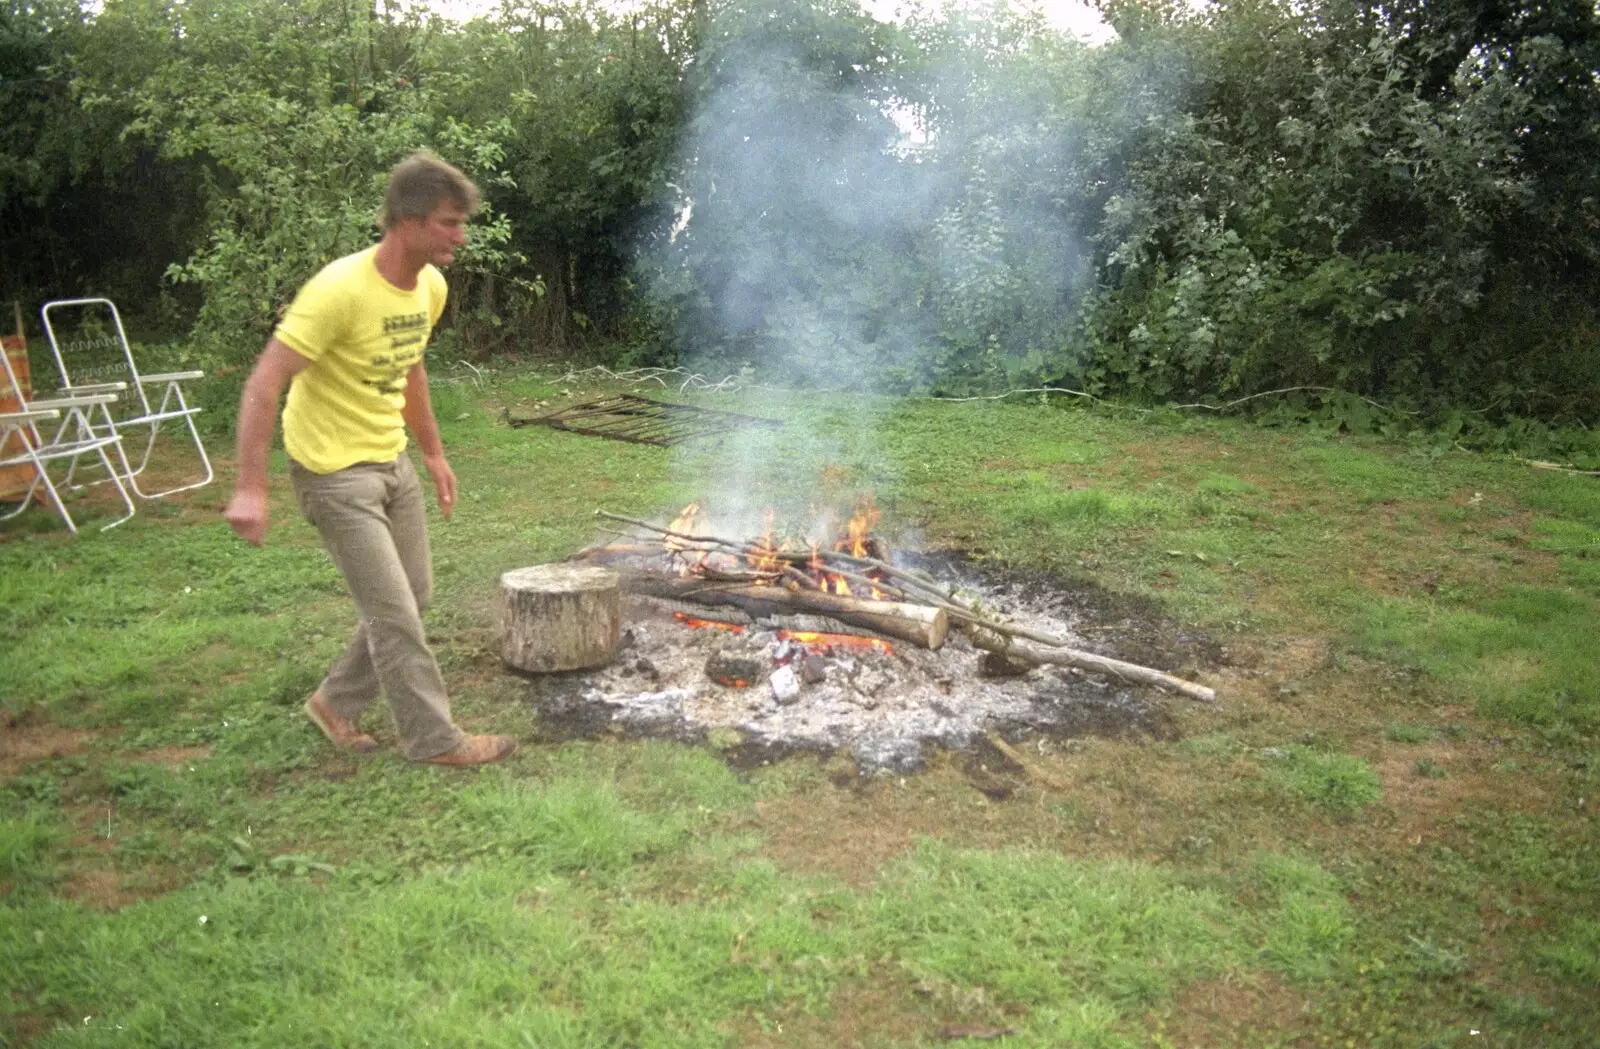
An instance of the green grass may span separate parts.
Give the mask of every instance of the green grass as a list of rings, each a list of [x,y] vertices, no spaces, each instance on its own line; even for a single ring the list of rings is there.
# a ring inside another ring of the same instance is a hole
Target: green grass
[[[1348,754],[1323,752],[1309,747],[1297,745],[1289,748],[1282,758],[1275,759],[1267,766],[1269,777],[1290,793],[1336,816],[1352,816],[1379,799],[1381,791],[1378,779],[1364,760]]]
[[[1552,945],[1542,952],[1543,959],[1551,971],[1561,979],[1577,987],[1592,990],[1600,985],[1600,921],[1593,919],[1580,919],[1567,928]]]
[[[1556,588],[1510,584],[1498,594],[1451,607],[1412,598],[1366,599],[1359,610],[1357,639],[1368,650],[1388,658],[1420,665],[1444,682],[1473,694],[1481,713],[1537,726],[1571,726],[1587,733],[1600,726],[1600,663],[1593,658],[1593,638],[1585,636],[1596,615],[1595,599],[1585,594]]]
[[[39,513],[0,529],[0,654],[7,667],[0,760],[0,1039],[24,1045],[927,1046],[952,1022],[1015,1030],[1006,1046],[1588,1046],[1600,1018],[1600,855],[1593,814],[1600,785],[1600,681],[1593,656],[1600,485],[1451,451],[1175,417],[986,402],[952,404],[755,391],[704,403],[787,420],[784,431],[667,451],[499,424],[499,410],[598,392],[512,368],[437,384],[434,400],[463,494],[453,521],[432,520],[437,595],[427,623],[462,720],[526,740],[509,764],[469,773],[333,754],[298,711],[353,624],[341,583],[275,474],[273,534],[260,551],[240,545],[219,522],[220,485],[151,507],[114,532],[71,540]],[[731,769],[714,749],[662,741],[541,744],[522,684],[498,666],[494,582],[504,569],[559,558],[594,539],[592,510],[658,515],[706,494],[730,507],[770,504],[793,523],[869,492],[895,544],[960,548],[1006,570],[1086,576],[1158,636],[1206,631],[1228,665],[1196,671],[1224,692],[1217,708],[1169,701],[1177,743],[1078,741],[1034,751],[1010,801],[990,801],[950,759],[918,777],[859,780],[847,763],[790,759],[750,774]]]
[[[63,837],[60,829],[44,812],[30,808],[18,817],[0,819],[0,882],[10,882],[20,887],[47,880],[53,868],[53,849]]]

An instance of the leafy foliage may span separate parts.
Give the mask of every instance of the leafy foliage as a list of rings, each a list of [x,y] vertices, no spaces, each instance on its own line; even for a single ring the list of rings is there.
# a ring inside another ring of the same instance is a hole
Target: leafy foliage
[[[1233,398],[1296,387],[1299,397],[1247,402],[1282,419],[1310,416],[1355,433],[1431,423],[1459,441],[1584,462],[1599,460],[1592,411],[1600,396],[1600,83],[1600,19],[1591,3],[1440,4],[1262,0],[1197,7],[1174,0],[1103,0],[1116,40],[1089,48],[1026,14],[925,3],[892,25],[873,20],[855,0],[662,0],[620,12],[595,0],[517,0],[463,25],[397,3],[110,0],[97,8],[54,0],[0,7],[0,215],[9,245],[5,292],[29,297],[108,288],[132,296],[146,318],[195,321],[196,349],[222,361],[248,355],[294,288],[323,260],[368,241],[381,174],[402,153],[428,144],[479,178],[491,208],[453,279],[451,353],[567,351],[598,336],[612,360],[755,369],[802,384],[968,393],[1047,382],[1154,403]]]

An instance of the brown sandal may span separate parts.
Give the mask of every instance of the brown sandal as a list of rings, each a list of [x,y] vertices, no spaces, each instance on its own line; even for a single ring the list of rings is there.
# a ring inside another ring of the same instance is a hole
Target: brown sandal
[[[305,713],[314,725],[338,748],[363,753],[369,753],[378,749],[378,742],[371,736],[361,732],[348,721],[335,713],[328,707],[319,689],[304,704]]]
[[[448,766],[475,766],[499,761],[511,755],[517,749],[517,743],[512,737],[493,735],[471,735],[464,737],[455,748],[430,758],[421,759],[420,763]]]

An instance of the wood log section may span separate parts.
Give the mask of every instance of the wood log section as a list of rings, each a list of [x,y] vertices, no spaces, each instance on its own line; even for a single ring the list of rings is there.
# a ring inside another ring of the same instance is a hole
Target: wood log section
[[[502,658],[508,665],[525,671],[544,673],[601,667],[613,661],[619,648],[622,615],[620,580],[616,571],[592,565],[546,564],[509,571],[501,576],[502,618]]]
[[[998,633],[983,626],[971,625],[963,628],[975,647],[1036,664],[1066,665],[1110,674],[1124,679],[1178,692],[1192,699],[1209,703],[1217,701],[1215,691],[1208,687],[1154,669],[1067,647],[1049,647]]]
[[[627,572],[622,575],[622,586],[631,593],[705,605],[735,607],[757,618],[811,612],[937,651],[943,645],[949,629],[949,618],[944,610],[925,605],[898,602],[865,600],[815,591],[798,591],[775,585],[749,585],[714,583],[695,577],[665,577],[646,572]]]

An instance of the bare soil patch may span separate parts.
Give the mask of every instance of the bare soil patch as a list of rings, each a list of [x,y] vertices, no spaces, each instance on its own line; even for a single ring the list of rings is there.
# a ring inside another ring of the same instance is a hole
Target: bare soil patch
[[[868,1049],[889,1044],[939,1044],[952,1038],[951,1044],[984,1044],[966,1039],[987,1031],[1005,1029],[984,1023],[963,1022],[962,1018],[949,1016],[950,1006],[920,998],[912,987],[896,985],[892,975],[882,982],[844,984],[832,994],[828,1009],[820,1014],[798,1012],[774,1018],[747,1017],[731,1027],[735,1045],[750,1049]]]
[[[64,729],[48,723],[27,718],[10,719],[0,732],[0,776],[9,777],[17,775],[28,765],[39,761],[70,756],[81,752],[97,735],[89,731],[74,729]]]
[[[141,899],[156,896],[158,892],[140,893],[130,892],[123,887],[123,875],[115,869],[107,867],[98,867],[89,869],[75,869],[61,886],[61,896],[66,899],[81,903],[95,910],[110,911],[119,909]]]
[[[851,780],[842,772],[839,783],[784,795],[756,804],[754,817],[743,826],[760,832],[766,841],[762,851],[782,867],[800,873],[829,875],[857,888],[870,885],[886,865],[909,852],[920,838],[938,838],[965,847],[998,848],[1048,845],[1059,837],[1060,825],[1034,786],[1014,777],[1015,792],[997,802],[974,780],[970,757],[953,756],[935,761],[925,773],[914,777],[880,776],[865,780]]]
[[[123,759],[131,762],[145,764],[158,764],[174,769],[182,767],[190,763],[208,758],[213,750],[208,746],[201,745],[186,747],[162,747],[126,754]]]
[[[1164,1014],[1149,1017],[1150,1026],[1161,1028],[1165,1041],[1176,1049],[1210,1049],[1215,1046],[1252,1044],[1254,1036],[1267,1036],[1278,1040],[1271,1044],[1286,1045],[1310,1044],[1309,1020],[1312,1003],[1271,974],[1258,974],[1243,982],[1207,980],[1188,985]],[[1298,1037],[1291,1032],[1306,1032]],[[1287,1033],[1290,1041],[1281,1041]]]
[[[73,829],[63,863],[60,895],[96,910],[109,911],[161,895],[177,887],[183,880],[177,868],[143,863],[127,866],[125,858],[117,854],[118,832],[123,830],[114,806],[102,802],[72,806],[67,812]]]

